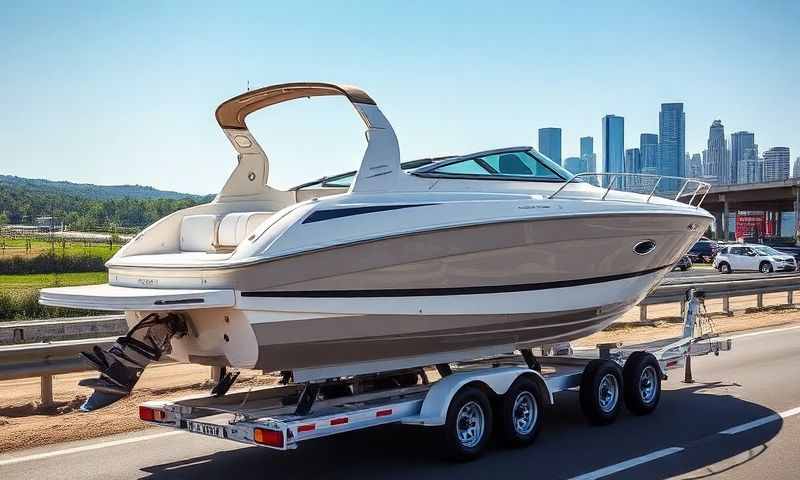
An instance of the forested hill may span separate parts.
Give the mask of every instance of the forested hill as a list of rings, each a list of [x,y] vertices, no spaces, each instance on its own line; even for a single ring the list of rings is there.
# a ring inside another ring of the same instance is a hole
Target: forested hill
[[[72,230],[90,231],[112,229],[116,227],[141,228],[174,211],[210,201],[213,195],[201,196],[160,190],[142,186],[103,186],[43,180],[35,180],[9,176],[0,176],[0,224],[32,224],[37,217],[53,216],[59,224],[63,221]]]
[[[51,193],[64,193],[99,200],[120,199],[124,198],[137,199],[178,199],[191,198],[195,200],[206,198],[205,196],[169,191],[159,190],[149,186],[133,185],[109,185],[111,186],[77,183],[65,181],[54,181],[43,179],[32,179],[14,176],[0,175],[0,188],[11,187],[22,187],[29,191]]]

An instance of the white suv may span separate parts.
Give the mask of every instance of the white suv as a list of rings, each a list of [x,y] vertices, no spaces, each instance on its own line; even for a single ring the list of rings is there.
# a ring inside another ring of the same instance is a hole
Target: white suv
[[[795,271],[797,267],[793,256],[778,251],[768,246],[755,244],[744,244],[742,245],[732,245],[721,249],[714,259],[713,266],[722,273],[729,273],[735,270],[753,270],[768,273],[775,271]]]

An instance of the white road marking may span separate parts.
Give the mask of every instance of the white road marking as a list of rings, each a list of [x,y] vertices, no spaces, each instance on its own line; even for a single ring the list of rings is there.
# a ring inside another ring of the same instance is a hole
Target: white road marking
[[[719,434],[732,435],[740,433],[778,420],[800,414],[800,406],[780,413],[774,414],[724,430],[719,432]]]
[[[793,330],[800,329],[800,325],[794,326],[789,327],[758,331],[754,332],[741,334],[728,337],[735,339],[762,335],[783,332]]]
[[[594,480],[656,460],[683,451],[685,448],[677,447],[671,447],[656,451],[645,455],[631,459],[590,472],[574,477],[570,480]],[[718,432],[718,434],[731,435],[737,434],[778,420],[800,414],[800,407],[796,407],[779,413],[774,414]]]
[[[625,470],[683,451],[685,448],[677,447],[671,447],[655,451],[645,455],[631,459],[612,465],[574,477],[570,480],[595,480]]]
[[[183,433],[183,431],[169,431],[156,434],[103,442],[65,449],[19,457],[14,457],[7,459],[0,459],[0,466],[8,465],[43,459],[77,453],[139,442],[160,438]]]

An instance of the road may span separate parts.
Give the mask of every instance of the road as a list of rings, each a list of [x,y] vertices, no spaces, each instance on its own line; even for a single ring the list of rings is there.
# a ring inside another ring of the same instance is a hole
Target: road
[[[700,265],[685,271],[676,270],[669,272],[662,283],[669,284],[693,282],[725,281],[738,280],[771,278],[781,276],[800,276],[799,272],[777,272],[769,274],[763,274],[759,272],[734,272],[730,274],[721,274],[716,270],[707,265]]]
[[[429,430],[395,425],[307,442],[294,451],[280,452],[160,429],[0,455],[0,477],[5,480],[34,478],[38,480],[72,478],[92,479],[153,478],[333,478],[364,479],[387,478],[580,478],[701,478],[715,474],[719,479],[796,479],[800,468],[800,396],[797,368],[800,363],[800,326],[745,334],[735,338],[734,351],[715,357],[696,358],[693,367],[696,383],[690,385],[680,382],[683,372],[675,370],[667,383],[658,410],[650,416],[636,417],[624,412],[613,426],[589,427],[579,412],[576,393],[568,392],[557,397],[557,407],[546,409],[542,434],[534,445],[525,449],[509,450],[497,447],[475,462],[464,464],[448,464],[438,460],[436,438]]]

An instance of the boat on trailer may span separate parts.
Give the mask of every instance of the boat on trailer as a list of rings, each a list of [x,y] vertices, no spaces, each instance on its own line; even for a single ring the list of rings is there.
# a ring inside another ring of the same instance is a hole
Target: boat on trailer
[[[374,100],[360,88],[319,83],[292,83],[250,91],[226,101],[216,111],[216,119],[239,156],[237,165],[214,201],[170,214],[135,236],[108,262],[109,282],[104,285],[42,289],[41,304],[125,312],[130,331],[107,350],[96,348],[84,355],[101,373],[99,378],[82,383],[95,389],[83,409],[97,409],[129,394],[147,364],[167,356],[177,360],[232,369],[243,368],[290,372],[293,381],[306,382],[446,363],[573,340],[601,330],[638,303],[705,231],[714,218],[699,206],[711,186],[695,180],[632,174],[572,174],[531,147],[509,147],[402,164],[396,134]],[[284,191],[268,186],[269,160],[245,123],[249,113],[300,98],[334,95],[348,99],[366,126],[367,146],[359,170]],[[658,195],[658,186],[676,184],[668,199]],[[641,194],[613,188],[633,185],[645,188]],[[236,375],[228,375],[218,391],[224,392]]]

